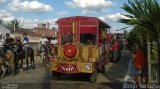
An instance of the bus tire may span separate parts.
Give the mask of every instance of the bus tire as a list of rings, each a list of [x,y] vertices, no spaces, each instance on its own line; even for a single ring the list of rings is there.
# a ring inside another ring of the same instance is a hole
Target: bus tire
[[[61,74],[57,72],[53,71],[52,72],[52,76],[54,80],[59,80],[61,78]]]

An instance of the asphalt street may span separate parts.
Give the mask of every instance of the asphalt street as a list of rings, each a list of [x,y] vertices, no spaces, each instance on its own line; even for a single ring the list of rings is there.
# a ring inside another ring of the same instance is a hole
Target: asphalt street
[[[21,73],[17,73],[14,77],[12,77],[8,74],[2,79],[0,79],[1,86],[0,88],[5,89],[8,87],[11,87],[7,89],[10,89],[32,89],[122,89],[125,77],[126,77],[127,73],[128,65],[130,61],[131,57],[131,53],[128,51],[122,51],[122,56],[120,60],[116,63],[109,63],[106,68],[107,68],[107,72],[105,73],[98,73],[98,78],[96,83],[90,83],[87,76],[85,74],[71,75],[63,75],[60,80],[57,81],[52,79],[51,72],[44,67],[40,67],[38,64],[39,60],[37,56],[35,60],[37,61],[36,68],[34,69],[30,68],[32,69],[25,70]]]

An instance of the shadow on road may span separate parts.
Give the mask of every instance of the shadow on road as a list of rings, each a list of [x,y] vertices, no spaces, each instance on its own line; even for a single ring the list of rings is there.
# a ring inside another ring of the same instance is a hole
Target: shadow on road
[[[81,73],[83,74],[76,74],[66,75],[62,75],[60,80],[65,81],[71,81],[84,82],[89,82],[89,74],[85,74]]]
[[[51,80],[48,80],[53,77],[50,75],[50,72],[48,68],[46,66],[45,68],[45,72],[44,77],[41,83],[41,89],[52,89],[52,85]]]
[[[104,74],[105,73],[101,74],[108,80],[108,82],[104,82],[104,84],[106,84],[111,87],[113,88],[111,89],[118,89],[114,87],[117,86],[122,86],[123,84],[123,80],[127,71],[128,67],[128,64],[131,57],[131,53],[127,51],[122,51],[122,57],[121,58],[117,63],[113,63],[113,65],[111,62],[112,66],[107,69],[108,71]]]

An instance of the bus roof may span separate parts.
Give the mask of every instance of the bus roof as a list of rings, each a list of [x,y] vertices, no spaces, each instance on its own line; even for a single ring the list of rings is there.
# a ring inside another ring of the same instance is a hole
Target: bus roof
[[[59,24],[61,21],[74,21],[85,20],[89,20],[98,21],[98,22],[101,26],[102,27],[107,28],[111,28],[111,26],[99,19],[100,18],[95,17],[81,16],[73,16],[71,17],[67,17],[58,19],[58,20],[55,22]]]

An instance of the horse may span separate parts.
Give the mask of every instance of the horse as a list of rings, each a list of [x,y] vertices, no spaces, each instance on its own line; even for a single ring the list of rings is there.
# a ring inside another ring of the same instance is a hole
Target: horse
[[[36,67],[34,65],[34,52],[33,48],[29,47],[27,47],[27,52],[25,51],[21,43],[19,42],[17,42],[16,45],[15,49],[16,48],[15,52],[17,53],[15,53],[16,57],[15,58],[16,60],[15,65],[17,70],[18,66],[17,68],[18,64],[18,62],[21,61],[21,67],[20,65],[21,69],[22,72],[23,68],[23,59],[26,59],[27,67],[28,70],[28,63],[29,65],[28,58],[30,58],[30,63],[32,66],[32,68]],[[26,53],[27,53],[27,54],[26,55]]]
[[[40,45],[39,55],[40,57],[40,66],[42,66],[42,68],[45,64],[46,54],[46,49],[45,45]]]
[[[52,56],[57,54],[57,47],[53,44],[47,44],[45,45],[41,45],[40,48],[39,52],[41,61],[43,62],[39,64],[41,65],[39,66],[43,66],[42,67],[46,65],[49,60],[50,56],[51,58]]]
[[[7,66],[11,67],[12,73],[11,77],[12,76],[14,76],[15,72],[14,74],[15,70],[15,58],[14,60],[15,56],[14,54],[11,50],[7,50],[6,53],[2,53],[2,49],[0,49],[1,50],[0,53],[0,66],[2,74],[0,78],[3,78],[5,75],[7,70]]]

